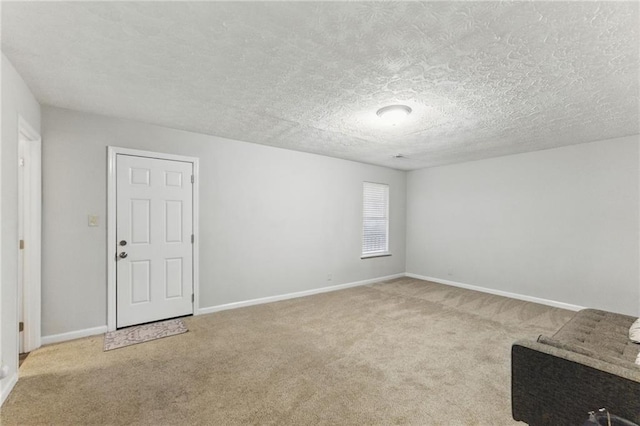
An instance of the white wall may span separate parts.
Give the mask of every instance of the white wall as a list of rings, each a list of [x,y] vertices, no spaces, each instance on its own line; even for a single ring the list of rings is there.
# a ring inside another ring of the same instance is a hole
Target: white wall
[[[1,326],[1,362],[10,367],[9,376],[0,382],[0,389],[4,398],[17,377],[18,358],[17,289],[18,266],[17,262],[18,236],[17,189],[18,141],[18,116],[22,116],[36,131],[40,131],[40,106],[21,77],[3,53],[1,62],[2,72],[1,80],[2,88],[2,110],[1,114],[2,126],[2,145],[1,212],[2,223],[1,244]]]
[[[409,172],[407,178],[407,272],[420,275],[577,305],[638,315],[639,309],[639,136],[635,136]]]
[[[43,336],[106,325],[106,149],[108,145],[200,157],[200,304],[201,308],[370,279],[405,272],[405,173],[385,168],[177,130],[50,107],[43,107]],[[362,184],[365,180],[388,183],[391,191],[391,257],[360,260]],[[87,226],[87,214],[99,214],[100,226],[94,229]],[[333,274],[333,281],[327,281],[327,274]]]

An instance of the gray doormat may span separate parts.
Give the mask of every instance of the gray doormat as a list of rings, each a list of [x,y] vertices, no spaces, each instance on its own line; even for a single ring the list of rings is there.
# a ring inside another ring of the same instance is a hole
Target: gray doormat
[[[105,333],[104,344],[104,351],[107,351],[149,341],[184,333],[188,330],[182,319],[174,319],[164,321],[135,326]]]

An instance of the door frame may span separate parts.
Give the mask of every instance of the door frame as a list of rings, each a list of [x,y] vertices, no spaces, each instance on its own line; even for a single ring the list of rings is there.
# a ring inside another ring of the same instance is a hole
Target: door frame
[[[23,352],[29,352],[41,347],[41,269],[42,205],[42,144],[41,135],[20,115],[18,121],[18,162],[22,153],[24,160],[24,166],[18,165],[19,192],[17,197],[22,197],[23,209],[18,219],[22,229],[25,250],[18,249],[18,259],[23,258],[23,270],[18,284],[22,297],[18,297],[18,303],[22,302],[22,309],[18,309],[22,314],[18,321],[24,321],[22,340],[18,331],[18,347],[22,346]]]
[[[116,237],[116,183],[116,167],[117,155],[126,155],[156,159],[179,161],[192,163],[194,179],[193,188],[193,232],[194,236],[193,251],[193,292],[194,296],[193,307],[193,316],[197,315],[199,310],[199,159],[194,157],[117,147],[108,145],[107,150],[108,165],[107,194],[107,315],[107,331],[116,331],[117,302],[116,295],[117,286],[116,279],[116,258],[115,254],[117,250]]]

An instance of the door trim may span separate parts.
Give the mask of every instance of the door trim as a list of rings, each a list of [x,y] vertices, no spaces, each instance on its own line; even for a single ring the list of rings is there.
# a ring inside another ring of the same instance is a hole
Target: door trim
[[[116,331],[116,261],[115,254],[117,250],[116,239],[116,158],[118,154],[166,160],[180,161],[192,163],[194,179],[193,188],[193,231],[195,238],[193,245],[193,292],[194,296],[193,309],[193,315],[197,315],[199,310],[199,158],[171,154],[107,146],[108,155],[107,202],[107,323],[107,331]]]
[[[25,164],[18,178],[22,180],[22,192],[24,203],[21,220],[23,228],[24,249],[22,254],[24,264],[21,287],[22,293],[22,319],[17,319],[24,321],[24,329],[22,339],[24,353],[41,347],[41,231],[42,199],[41,156],[42,148],[41,135],[20,115],[18,121],[18,143],[22,145]]]

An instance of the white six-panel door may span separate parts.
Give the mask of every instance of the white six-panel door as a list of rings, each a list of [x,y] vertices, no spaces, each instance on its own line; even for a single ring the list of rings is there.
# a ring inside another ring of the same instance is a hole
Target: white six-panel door
[[[193,163],[118,154],[116,161],[116,304],[117,328],[185,315],[193,314],[193,246],[192,242],[193,224],[193,187],[192,183]]]

